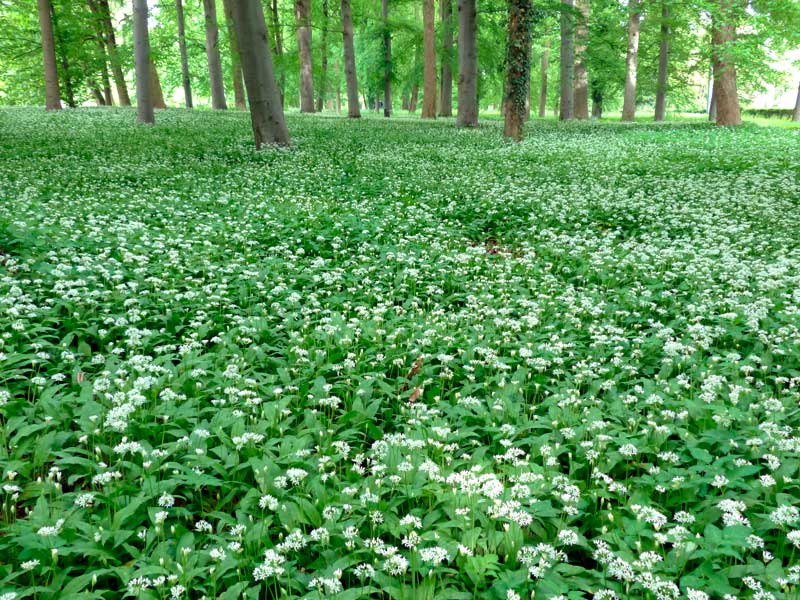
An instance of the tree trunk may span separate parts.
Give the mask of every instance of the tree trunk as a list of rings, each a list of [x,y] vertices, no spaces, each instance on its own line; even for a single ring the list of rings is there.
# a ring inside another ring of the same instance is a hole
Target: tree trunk
[[[660,44],[655,114],[654,118],[656,122],[663,122],[666,118],[666,98],[668,86],[669,47],[670,29],[670,14],[668,0],[661,0],[661,11]]]
[[[343,37],[343,43],[344,65],[348,105],[348,118],[360,118],[360,108],[358,96],[358,86],[353,37],[353,29],[352,14],[349,0],[341,0],[341,13]]]
[[[182,75],[182,81],[185,99],[185,104],[188,109],[193,107],[192,93],[185,34],[185,26],[182,0],[176,0],[176,7],[178,34],[178,39],[180,52]]]
[[[796,102],[793,113],[793,122],[800,122],[800,84],[798,87],[798,92]]]
[[[507,44],[506,61],[507,69],[505,85],[504,112],[505,116],[504,129],[504,135],[518,142],[522,140],[525,117],[525,106],[529,87],[532,14],[532,5],[531,0],[509,0],[509,17],[507,35]]]
[[[550,57],[550,49],[551,43],[549,39],[546,39],[541,59],[541,76],[539,100],[539,109],[538,114],[539,118],[544,118],[546,114],[546,109],[548,89],[548,73]]]
[[[110,84],[110,80],[106,62],[104,57],[101,73],[101,77],[103,85],[103,89],[104,101],[105,105],[112,106],[113,104],[113,97],[111,88]],[[105,52],[104,55],[105,58]]]
[[[238,110],[246,110],[246,104],[241,65],[239,45],[233,20],[233,10],[232,5],[235,0],[223,0],[223,7],[229,41],[231,60],[231,73],[234,91],[235,106]]]
[[[310,14],[311,10],[310,4],[311,0],[295,0],[295,12],[300,63],[300,85],[301,113],[314,113],[314,91],[313,76],[311,18]]]
[[[712,84],[711,97],[709,103],[708,116],[708,120],[712,122],[716,122],[717,118],[717,107],[716,96],[714,88],[713,83]]]
[[[87,85],[95,100],[97,106],[105,106],[106,104],[104,96],[93,77],[87,77]],[[85,72],[89,72],[88,66],[85,63],[81,65]]]
[[[325,103],[328,81],[327,68],[328,70],[328,47],[327,43],[328,27],[328,4],[327,0],[322,0],[323,25],[321,33],[321,71],[320,69],[321,80],[318,87],[317,104],[317,111],[321,112]]]
[[[424,59],[423,96],[423,105],[421,118],[426,119],[430,118],[432,119],[436,118],[436,90],[437,86],[436,63],[435,13],[435,7],[434,0],[423,0]]]
[[[151,95],[153,102],[153,107],[157,109],[166,109],[166,104],[164,98],[159,76],[151,54],[149,62],[151,93]]]
[[[560,108],[559,115],[561,121],[574,119],[574,88],[573,84],[574,76],[574,16],[573,12],[574,0],[562,0],[562,6],[560,23],[561,33],[560,64]]]
[[[143,124],[154,124],[154,114],[153,99],[151,94],[150,49],[148,25],[148,11],[147,0],[134,0],[133,24],[134,28],[134,50],[136,81],[137,105],[137,122]]]
[[[453,81],[452,64],[453,43],[452,0],[440,0],[440,17],[442,25],[442,44],[440,98],[440,116],[447,117],[452,117],[452,85]]]
[[[340,83],[341,73],[340,60],[337,58],[335,62],[336,86],[336,90],[335,109],[338,115],[341,111],[341,90]]]
[[[72,108],[76,107],[74,92],[72,81],[70,66],[67,53],[58,23],[57,17],[52,2],[50,4],[50,13],[52,21],[52,25],[54,36],[56,43],[56,48],[61,64],[61,70],[64,81],[64,92],[66,97],[67,105]]]
[[[635,121],[638,56],[639,38],[641,11],[641,0],[630,0],[629,7],[628,39],[626,61],[626,76],[622,116],[622,121],[631,122]]]
[[[108,0],[99,0],[99,6],[104,27],[107,49],[112,68],[112,73],[119,100],[120,106],[130,106],[131,104],[126,82],[124,76],[116,42],[115,36]]]
[[[277,0],[272,0],[271,7],[271,15],[273,26],[274,48],[275,56],[278,60],[279,72],[279,89],[281,100],[281,107],[283,107],[285,102],[285,72],[282,63],[283,57],[282,34],[282,28],[280,22],[277,3]]]
[[[459,28],[458,41],[458,101],[456,127],[476,127],[478,123],[477,70],[477,11],[476,0],[457,0],[457,8]]]
[[[268,39],[268,35],[261,0],[236,0],[233,4],[233,18],[239,45],[241,62],[248,98],[256,148],[259,149],[265,144],[289,145],[290,141],[284,118],[280,95],[275,79]]]
[[[113,106],[113,98],[110,85],[110,80],[107,66],[108,58],[104,33],[104,27],[102,23],[100,12],[97,5],[94,0],[86,0],[93,17],[95,34],[98,49],[99,49],[102,61],[102,66],[100,70],[101,81],[103,86],[102,92],[103,94],[103,105]],[[91,82],[90,86],[96,85]]]
[[[216,0],[203,0],[203,5],[205,17],[205,26],[206,50],[209,73],[212,102],[212,109],[221,110],[226,110],[227,106],[224,89],[224,82],[221,65],[221,60],[219,48],[219,36],[216,12]]]
[[[388,19],[389,11],[389,0],[382,0],[382,22],[383,30],[382,35],[383,39],[384,63],[384,117],[389,118],[392,112],[392,90],[391,86],[392,72],[391,35]]]
[[[574,118],[586,121],[589,117],[589,98],[588,79],[586,61],[586,53],[588,41],[588,25],[590,9],[589,0],[576,0],[576,7],[579,13],[575,34],[575,48],[576,58],[574,70],[573,102],[574,106]]]
[[[713,64],[714,78],[713,96],[716,104],[716,125],[721,126],[740,125],[742,122],[737,87],[737,80],[735,63],[731,56],[730,45],[735,41],[737,17],[735,13],[734,0],[719,0],[720,14],[713,17],[712,32]]]
[[[602,118],[603,108],[603,97],[602,93],[598,90],[592,90],[592,119],[598,119]]]
[[[61,110],[61,89],[58,82],[58,68],[56,64],[56,44],[53,32],[52,7],[49,0],[38,0],[36,4],[39,15],[39,28],[42,34],[42,53],[44,57],[44,88],[45,110]]]

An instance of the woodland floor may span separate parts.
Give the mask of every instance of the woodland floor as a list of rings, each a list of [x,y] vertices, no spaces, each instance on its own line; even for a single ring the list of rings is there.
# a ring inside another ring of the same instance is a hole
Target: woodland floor
[[[650,125],[530,123],[524,144],[506,144],[495,120],[476,130],[456,131],[450,122],[289,116],[294,148],[254,152],[246,113],[159,111],[156,128],[135,128],[130,110],[0,110],[0,599],[23,598],[394,598],[599,598],[797,598],[800,557],[800,129],[755,126],[726,130],[701,123]]]

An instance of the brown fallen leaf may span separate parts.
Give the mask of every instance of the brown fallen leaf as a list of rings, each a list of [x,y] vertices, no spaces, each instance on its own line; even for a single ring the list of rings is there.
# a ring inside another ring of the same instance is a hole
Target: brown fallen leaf
[[[76,379],[78,384],[82,384],[84,382],[85,378],[85,373],[83,372],[78,372],[76,376]]]
[[[410,397],[409,398],[409,403],[414,403],[421,396],[423,392],[423,388],[421,387],[417,387],[412,393]]]

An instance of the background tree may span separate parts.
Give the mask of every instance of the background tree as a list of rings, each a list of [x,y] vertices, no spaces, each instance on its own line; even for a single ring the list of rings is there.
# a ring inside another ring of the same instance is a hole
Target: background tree
[[[629,14],[628,29],[628,41],[626,59],[626,72],[624,96],[622,115],[622,121],[635,121],[636,105],[637,71],[640,29],[641,9],[641,0],[630,0],[628,10]]]
[[[590,0],[575,0],[575,5],[577,9],[577,22],[575,32],[575,57],[573,98],[575,118],[584,120],[589,118],[589,99],[588,78],[586,62],[586,55],[589,31],[588,26],[590,10]]]
[[[506,60],[505,107],[504,135],[518,142],[522,140],[526,111],[526,104],[530,87],[530,64],[532,16],[533,8],[531,0],[509,0],[508,13],[508,35]]]
[[[661,0],[660,44],[658,70],[656,102],[654,119],[658,122],[664,121],[666,117],[666,98],[668,86],[669,50],[670,24],[670,15],[669,0]]]
[[[215,0],[203,0],[203,4],[205,19],[206,49],[211,90],[212,108],[218,110],[226,110],[227,106],[224,89],[224,81],[222,73],[221,60],[219,48],[219,33],[216,12],[216,4]]]
[[[384,117],[389,118],[392,112],[392,64],[391,41],[391,32],[389,22],[389,0],[382,0],[381,4],[382,8],[382,31],[383,53],[383,80],[384,90],[383,94],[384,100]]]
[[[453,46],[453,29],[452,0],[441,0],[440,5],[440,13],[442,37],[441,71],[440,94],[440,116],[447,117],[452,116],[452,90],[453,74],[452,70]]]
[[[341,0],[340,7],[342,26],[344,65],[348,103],[348,118],[361,118],[356,67],[353,33],[353,24],[350,0]]]
[[[314,113],[314,86],[313,79],[311,17],[310,13],[311,9],[310,0],[295,0],[295,16],[297,32],[297,41],[300,60],[300,111],[306,113]]]
[[[182,82],[184,93],[185,104],[187,108],[193,108],[192,92],[187,50],[186,46],[185,23],[182,0],[175,0],[176,6],[176,19],[178,31],[178,38],[181,63]]]
[[[736,35],[736,26],[739,18],[735,0],[719,0],[719,11],[713,15],[712,35],[713,53],[713,95],[716,106],[716,123],[721,126],[738,125],[742,122],[738,95],[736,71],[736,65],[732,53],[732,48]]]
[[[423,105],[421,118],[436,118],[436,95],[437,83],[435,27],[435,4],[434,0],[423,0],[424,49]]]
[[[561,32],[560,67],[560,108],[559,117],[561,121],[574,119],[574,37],[574,0],[562,0],[562,5],[560,25]]]
[[[244,110],[246,105],[238,39],[233,21],[233,4],[236,0],[223,0],[224,13],[226,24],[226,28],[228,35],[228,42],[230,53],[231,67],[230,71],[233,85],[235,105],[237,109]]]
[[[477,11],[476,0],[457,0],[457,8],[459,28],[458,41],[458,90],[457,127],[474,127],[478,125],[478,107],[477,84],[478,67],[477,60]]]
[[[41,44],[44,61],[44,73],[46,104],[46,110],[61,110],[60,91],[55,50],[55,44],[51,14],[51,7],[50,0],[37,0],[38,16],[41,34]]]
[[[148,11],[147,0],[134,0],[133,24],[134,28],[134,50],[136,77],[137,109],[137,122],[143,124],[154,124],[154,110],[151,85],[150,56],[150,47],[148,25]]]

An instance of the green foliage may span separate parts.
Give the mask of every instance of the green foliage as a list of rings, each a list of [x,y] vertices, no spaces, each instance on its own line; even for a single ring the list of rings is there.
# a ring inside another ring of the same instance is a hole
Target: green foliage
[[[706,598],[704,590],[746,598],[787,597],[799,580],[800,504],[798,445],[800,273],[796,126],[718,129],[703,123],[633,126],[531,121],[528,141],[508,146],[495,123],[456,133],[447,122],[289,117],[295,147],[254,152],[247,115],[161,110],[156,128],[135,127],[131,109],[82,109],[54,114],[32,109],[0,110],[0,393],[0,599],[21,598],[463,598]]]

